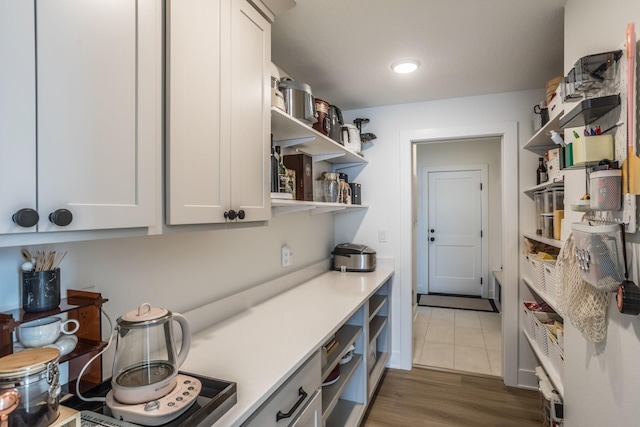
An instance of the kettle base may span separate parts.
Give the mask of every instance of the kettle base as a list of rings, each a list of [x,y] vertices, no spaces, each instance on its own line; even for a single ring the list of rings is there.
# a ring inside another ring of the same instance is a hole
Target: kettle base
[[[156,426],[168,423],[178,417],[190,408],[196,400],[202,389],[202,382],[196,378],[178,373],[177,378],[177,384],[171,392],[161,398],[138,404],[124,404],[117,401],[114,397],[113,389],[106,395],[106,403],[114,418],[137,424],[148,426]]]

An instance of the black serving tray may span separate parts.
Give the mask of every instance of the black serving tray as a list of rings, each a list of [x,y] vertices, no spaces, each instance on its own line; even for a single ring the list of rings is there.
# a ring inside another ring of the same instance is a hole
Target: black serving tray
[[[196,378],[202,382],[202,389],[194,404],[182,415],[170,422],[162,425],[164,427],[189,427],[201,425],[212,425],[237,402],[237,383],[207,377],[186,372],[179,373]],[[90,411],[111,417],[110,411],[104,402],[85,402],[74,395],[61,401],[61,405],[80,411]],[[109,379],[83,393],[83,397],[105,397],[111,389],[111,383]]]

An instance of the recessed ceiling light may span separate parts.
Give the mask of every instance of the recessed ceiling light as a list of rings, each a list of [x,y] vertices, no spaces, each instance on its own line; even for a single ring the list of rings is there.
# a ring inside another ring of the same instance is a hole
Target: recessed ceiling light
[[[410,73],[416,71],[420,65],[420,62],[416,60],[401,60],[392,64],[391,68],[397,73],[404,74]]]

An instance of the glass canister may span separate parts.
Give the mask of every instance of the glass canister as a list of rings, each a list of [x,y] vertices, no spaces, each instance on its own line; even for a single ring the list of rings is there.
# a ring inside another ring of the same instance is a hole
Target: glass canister
[[[553,239],[554,237],[554,218],[553,214],[543,214],[541,215],[543,222],[542,236],[546,238]]]
[[[324,201],[330,203],[336,203],[338,200],[339,192],[340,190],[339,177],[338,173],[326,173],[324,181]]]
[[[537,225],[536,232],[538,235],[542,235],[544,224],[542,216],[544,212],[544,192],[534,192],[534,197],[536,208]]]
[[[8,414],[8,426],[47,427],[55,421],[59,414],[59,403],[61,391],[58,364],[60,352],[56,349],[50,348],[29,349],[0,358],[0,398],[4,403],[14,399],[13,409]]]

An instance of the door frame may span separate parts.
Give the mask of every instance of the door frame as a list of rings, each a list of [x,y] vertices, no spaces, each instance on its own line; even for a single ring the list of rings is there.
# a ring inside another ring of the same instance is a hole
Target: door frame
[[[504,383],[509,386],[518,386],[518,293],[519,247],[518,224],[519,220],[518,179],[518,121],[511,122],[481,123],[472,125],[447,128],[432,128],[401,131],[399,140],[400,188],[408,189],[400,193],[400,258],[398,262],[400,271],[396,273],[396,279],[400,289],[398,290],[400,345],[400,358],[396,366],[411,370],[413,353],[412,324],[415,304],[414,289],[413,256],[415,252],[415,198],[411,189],[415,187],[415,143],[430,143],[448,140],[484,137],[501,138],[502,251],[503,278],[502,297],[502,329],[503,333],[502,356],[502,371]]]
[[[483,237],[481,241],[481,276],[482,280],[481,295],[482,298],[489,298],[489,293],[490,281],[488,275],[488,171],[488,165],[484,164],[473,164],[475,165],[447,166],[426,166],[421,168],[418,186],[419,194],[417,219],[418,231],[418,237],[426,229],[428,224],[424,224],[425,216],[428,216],[428,201],[429,189],[424,180],[432,172],[480,171],[480,177],[483,188],[481,195],[481,226],[483,233]],[[422,246],[422,250],[425,255],[427,260],[429,260],[429,246],[424,239],[416,239],[416,249]],[[427,275],[427,289],[429,294],[428,279],[428,272]]]

